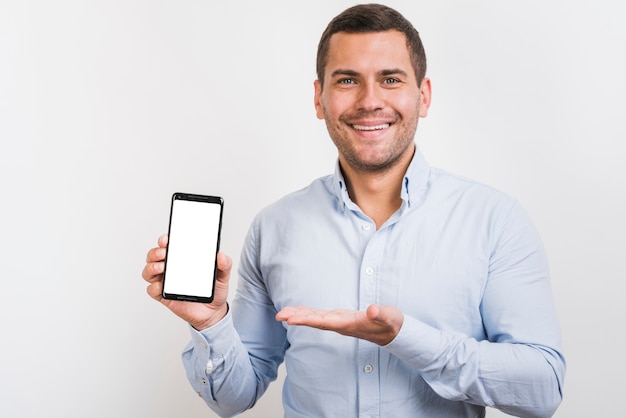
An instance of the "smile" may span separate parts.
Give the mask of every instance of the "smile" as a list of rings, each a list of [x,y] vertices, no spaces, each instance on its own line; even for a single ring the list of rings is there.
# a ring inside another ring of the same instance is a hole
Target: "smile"
[[[355,130],[364,131],[370,131],[381,130],[389,128],[390,124],[386,123],[387,124],[383,124],[372,126],[356,125],[352,125],[352,126]]]

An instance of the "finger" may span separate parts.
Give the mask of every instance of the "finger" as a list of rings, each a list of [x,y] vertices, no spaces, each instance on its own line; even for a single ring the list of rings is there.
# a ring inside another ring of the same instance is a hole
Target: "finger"
[[[404,321],[404,316],[402,312],[396,308],[390,306],[370,305],[366,311],[366,315],[369,320],[384,327],[391,338],[389,341],[395,337],[401,328]]]
[[[321,329],[328,329],[335,328],[331,325],[341,316],[338,311],[325,311],[317,310],[306,307],[284,307],[276,316],[277,320],[281,321],[285,321],[290,325],[303,325]],[[329,322],[331,326],[328,325]]]
[[[275,317],[277,321],[287,321],[297,312],[297,308],[287,306],[282,309],[277,313]]]
[[[156,281],[147,286],[147,293],[154,299],[158,301],[162,301],[162,281]]]
[[[151,283],[162,279],[162,276],[164,268],[164,262],[154,262],[152,263],[147,263],[144,267],[142,273],[142,277],[147,281]]]
[[[155,262],[162,261],[165,259],[166,252],[167,252],[165,248],[159,247],[155,248],[153,248],[148,251],[146,258],[146,262],[149,263]]]
[[[366,311],[366,315],[369,320],[377,322],[384,322],[384,318],[381,307],[378,305],[373,304],[368,307]]]
[[[224,253],[219,252],[217,255],[217,265],[218,269],[217,272],[216,277],[218,281],[228,281],[230,274],[232,266],[232,259]]]
[[[402,320],[401,318],[401,314],[398,310],[388,306],[384,306],[373,304],[368,307],[366,311],[366,315],[368,319],[372,321],[380,324],[389,325],[393,325]]]
[[[159,247],[165,248],[167,246],[168,240],[168,234],[162,234],[158,239],[158,243]]]

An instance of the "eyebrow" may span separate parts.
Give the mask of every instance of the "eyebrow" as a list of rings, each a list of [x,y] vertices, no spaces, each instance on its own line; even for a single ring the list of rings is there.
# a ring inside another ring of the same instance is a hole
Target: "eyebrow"
[[[345,69],[339,69],[334,71],[330,74],[331,78],[339,76],[344,76],[355,77],[360,75],[359,73],[353,70]],[[392,69],[388,69],[382,70],[377,73],[380,76],[399,75],[407,77],[408,75],[406,72],[397,68]]]
[[[385,76],[392,75],[400,75],[406,77],[409,75],[404,71],[400,69],[396,68],[397,69],[391,69],[383,70],[379,72],[379,75]]]
[[[354,77],[359,75],[360,74],[355,71],[346,69],[339,69],[334,71],[330,74],[331,78],[339,76],[347,76]]]

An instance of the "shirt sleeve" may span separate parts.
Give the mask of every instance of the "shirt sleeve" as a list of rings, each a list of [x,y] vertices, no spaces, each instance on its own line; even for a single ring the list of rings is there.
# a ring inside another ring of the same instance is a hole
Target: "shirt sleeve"
[[[524,211],[516,204],[500,224],[494,225],[493,243],[489,260],[489,269],[481,305],[482,318],[487,338],[481,342],[460,333],[439,330],[407,315],[398,336],[385,348],[411,365],[439,395],[447,399],[494,407],[512,415],[528,417],[551,417],[561,401],[563,380],[565,372],[565,361],[561,353],[561,344],[558,320],[553,302],[546,257],[537,233]]]
[[[234,416],[252,407],[265,391],[270,383],[276,379],[278,367],[283,362],[286,345],[286,332],[281,323],[275,320],[276,312],[260,276],[255,249],[254,236],[251,229],[243,250],[239,269],[240,277],[236,297],[227,315],[220,322],[209,328],[200,332],[191,327],[191,340],[182,354],[182,358],[188,379],[194,389],[213,411],[224,417]]]

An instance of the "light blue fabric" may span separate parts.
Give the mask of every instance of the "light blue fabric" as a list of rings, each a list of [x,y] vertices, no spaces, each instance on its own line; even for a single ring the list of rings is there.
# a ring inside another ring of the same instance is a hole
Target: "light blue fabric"
[[[252,224],[241,257],[237,295],[227,316],[212,328],[198,332],[192,329],[192,340],[182,356],[191,385],[215,412],[227,417],[251,407],[277,374],[277,367],[285,360],[287,375],[283,389],[284,417],[426,417],[431,418],[484,417],[484,406],[494,406],[511,414],[529,417],[550,417],[560,402],[565,368],[558,321],[554,308],[545,253],[534,226],[514,199],[487,186],[430,167],[417,150],[403,182],[401,208],[379,229],[349,198],[340,169],[262,210]],[[319,309],[365,310],[370,304],[392,305],[403,311],[405,318],[399,335],[385,347],[326,331],[286,325],[273,319],[282,306],[306,306]]]

